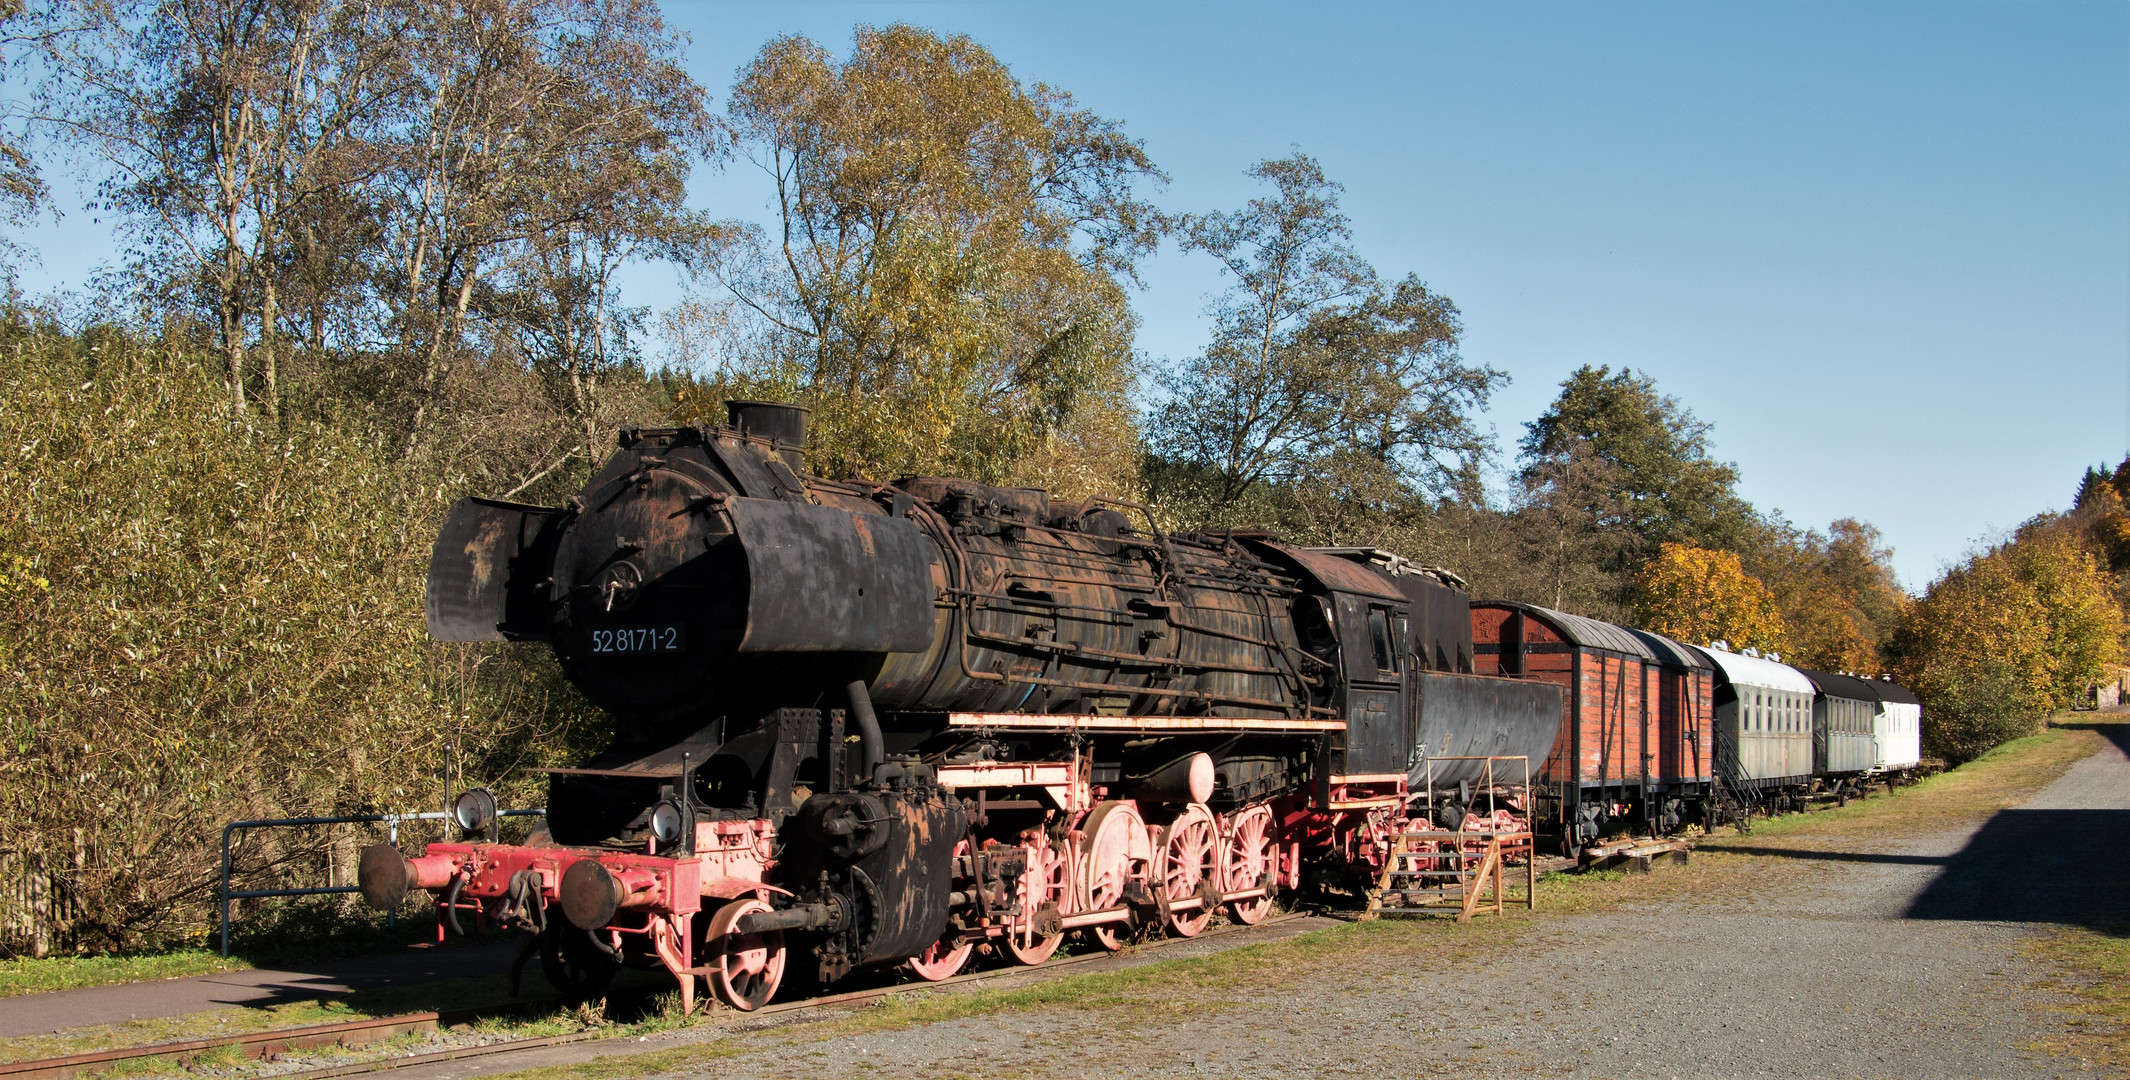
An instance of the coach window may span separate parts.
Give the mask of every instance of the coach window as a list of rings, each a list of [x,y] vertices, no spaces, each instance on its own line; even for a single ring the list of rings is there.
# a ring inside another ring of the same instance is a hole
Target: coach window
[[[1377,670],[1394,674],[1398,669],[1389,624],[1389,612],[1382,608],[1370,608],[1370,633]]]

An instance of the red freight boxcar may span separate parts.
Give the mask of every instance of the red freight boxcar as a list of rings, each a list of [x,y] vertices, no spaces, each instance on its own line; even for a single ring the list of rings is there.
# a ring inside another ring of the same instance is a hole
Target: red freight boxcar
[[[1656,661],[1646,668],[1650,686],[1644,692],[1653,712],[1654,770],[1650,785],[1653,801],[1651,808],[1658,831],[1671,832],[1685,819],[1705,820],[1705,800],[1709,797],[1713,771],[1713,720],[1714,666],[1699,650],[1656,633],[1635,630],[1631,632],[1650,652]]]
[[[1564,722],[1542,776],[1548,789],[1533,823],[1550,820],[1558,829],[1563,852],[1572,855],[1599,837],[1614,818],[1651,821],[1649,790],[1652,770],[1647,668],[1656,666],[1656,658],[1642,641],[1620,626],[1531,605],[1504,601],[1484,601],[1471,604],[1477,673],[1533,678],[1563,686]]]

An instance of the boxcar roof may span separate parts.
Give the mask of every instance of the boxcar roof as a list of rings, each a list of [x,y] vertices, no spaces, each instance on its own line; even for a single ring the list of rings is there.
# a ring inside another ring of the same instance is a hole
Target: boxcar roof
[[[1600,649],[1623,654],[1654,662],[1658,659],[1645,644],[1626,628],[1597,620],[1513,601],[1489,600],[1473,606],[1492,606],[1521,611],[1546,623],[1564,640],[1579,647]]]
[[[1823,672],[1806,669],[1799,669],[1815,686],[1822,695],[1876,703],[1881,697],[1875,685],[1870,681],[1843,674]]]
[[[1808,694],[1816,692],[1814,684],[1797,669],[1774,661],[1713,649],[1701,650],[1714,664],[1725,680],[1735,685],[1740,684]]]
[[[1647,647],[1658,663],[1666,667],[1702,671],[1713,671],[1713,666],[1701,652],[1660,634],[1636,629],[1629,629],[1629,633],[1633,635]]]

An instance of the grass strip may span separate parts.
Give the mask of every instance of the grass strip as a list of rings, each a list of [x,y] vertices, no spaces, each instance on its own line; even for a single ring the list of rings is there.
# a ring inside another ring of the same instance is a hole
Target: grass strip
[[[190,948],[158,953],[133,955],[20,958],[0,961],[0,998],[97,986],[195,976],[252,967],[246,960],[232,958],[226,959],[213,950]]]

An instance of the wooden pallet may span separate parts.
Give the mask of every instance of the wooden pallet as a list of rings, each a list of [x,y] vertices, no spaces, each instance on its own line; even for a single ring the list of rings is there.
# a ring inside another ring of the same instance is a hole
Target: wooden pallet
[[[1667,839],[1639,839],[1628,838],[1589,846],[1581,855],[1580,866],[1584,869],[1622,868],[1648,873],[1659,860],[1682,865],[1687,863],[1692,847],[1691,841],[1683,838]]]

